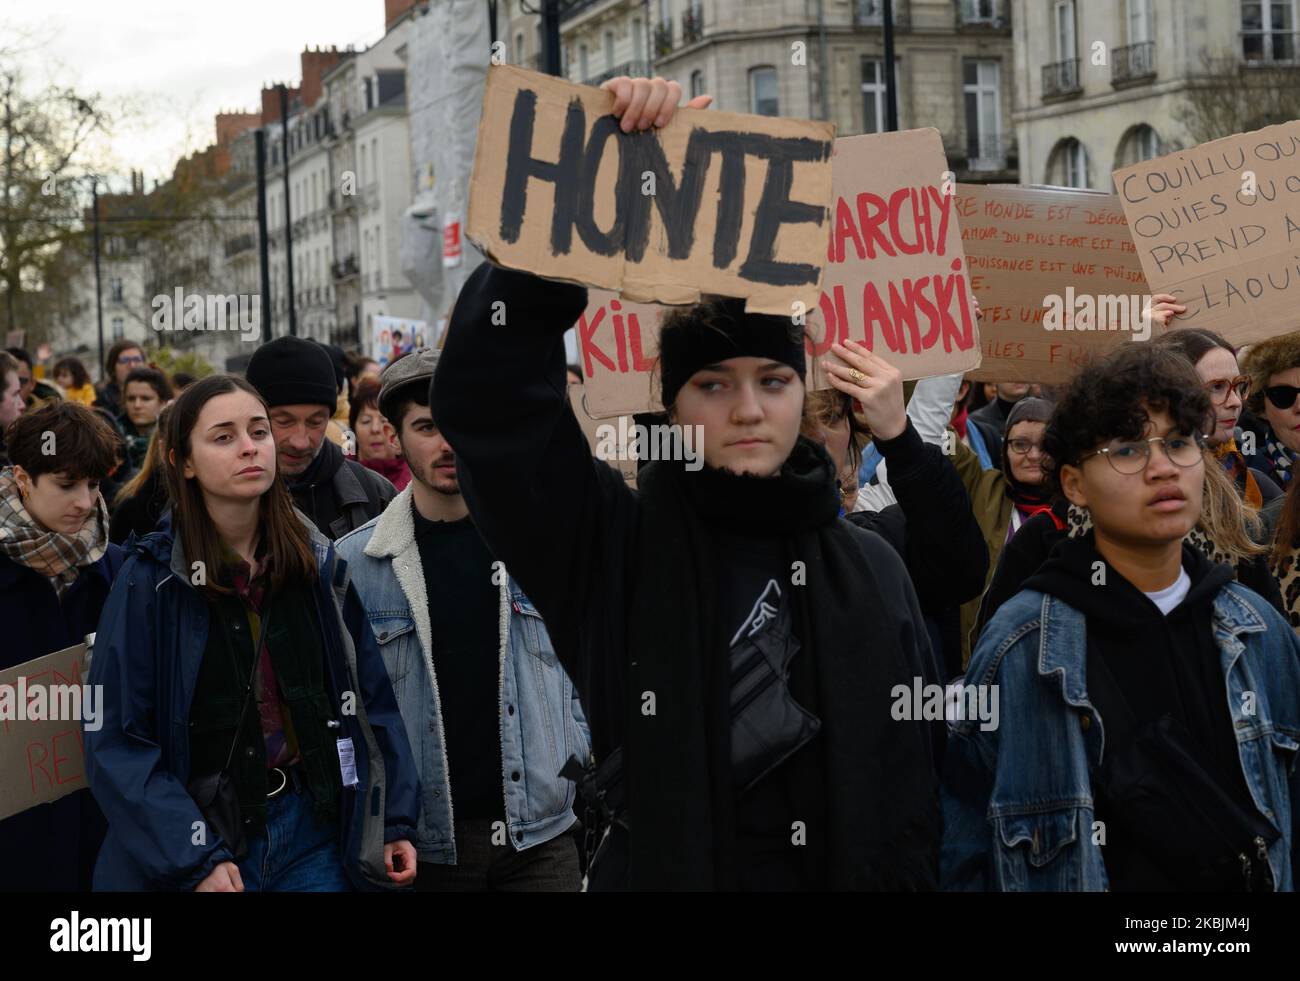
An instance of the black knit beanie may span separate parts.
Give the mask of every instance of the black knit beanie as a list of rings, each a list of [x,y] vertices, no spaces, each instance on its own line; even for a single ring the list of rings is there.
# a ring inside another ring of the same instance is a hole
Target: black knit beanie
[[[707,299],[689,310],[670,315],[665,321],[660,340],[661,401],[664,406],[671,406],[681,388],[693,374],[706,366],[737,357],[760,357],[787,364],[803,378],[806,366],[803,332],[787,316],[745,313],[745,299],[716,297]]]
[[[319,343],[287,335],[263,345],[255,351],[246,369],[246,378],[259,392],[270,407],[301,404],[326,405],[332,415],[336,409],[338,390],[334,383],[335,371],[328,353]]]

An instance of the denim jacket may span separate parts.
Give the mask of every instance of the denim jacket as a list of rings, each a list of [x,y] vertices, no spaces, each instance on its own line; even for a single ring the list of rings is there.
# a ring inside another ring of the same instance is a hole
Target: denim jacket
[[[415,536],[411,485],[405,488],[379,516],[339,540],[337,548],[347,561],[393,685],[421,776],[422,802],[416,846],[420,860],[440,864],[456,864],[452,801],[438,684],[431,655],[431,633],[424,573]],[[499,713],[504,803],[510,841],[518,851],[545,842],[568,830],[576,820],[573,808],[576,792],[573,782],[557,775],[572,754],[585,763],[590,753],[590,734],[574,686],[559,663],[539,612],[511,579],[504,575],[500,584]]]
[[[1088,698],[1086,678],[1086,620],[1081,613],[1059,599],[1026,589],[1004,604],[986,628],[968,667],[966,685],[998,685],[1002,710],[997,728],[985,732],[977,718],[952,724],[942,789],[945,832],[941,858],[941,885],[950,890],[1052,891],[1100,891],[1109,887],[1096,831],[1090,773],[1105,753],[1105,724]],[[1267,852],[1276,890],[1293,891],[1297,844],[1300,840],[1300,770],[1296,769],[1300,735],[1300,639],[1277,611],[1248,589],[1229,582],[1213,600],[1212,626],[1222,666],[1245,779],[1259,812],[1282,833]]]

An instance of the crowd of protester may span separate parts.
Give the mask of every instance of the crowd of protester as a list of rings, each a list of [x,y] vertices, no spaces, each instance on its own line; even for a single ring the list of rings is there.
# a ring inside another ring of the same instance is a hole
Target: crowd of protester
[[[462,289],[441,350],[417,350],[386,365],[292,336],[258,347],[242,377],[168,378],[130,341],[112,347],[97,391],[75,357],[56,362],[53,385],[39,384],[23,351],[0,355],[0,607],[8,668],[94,637],[88,682],[102,692],[102,724],[84,728],[87,789],[0,821],[0,884],[3,888],[216,891],[753,889],[1289,892],[1300,847],[1300,482],[1290,480],[1300,443],[1300,331],[1239,351],[1214,332],[1187,328],[1121,347],[1056,387],[941,376],[905,388],[898,369],[855,341],[833,346],[826,391],[808,391],[808,345],[790,319],[746,313],[741,300],[707,298],[664,319],[655,376],[664,425],[700,428],[704,466],[641,461],[634,486],[593,452],[566,395],[582,374],[565,364],[563,338],[587,306],[586,289],[483,263]],[[675,94],[617,82],[615,114],[649,126]],[[1163,325],[1183,311],[1172,296],[1156,296],[1149,314]]]

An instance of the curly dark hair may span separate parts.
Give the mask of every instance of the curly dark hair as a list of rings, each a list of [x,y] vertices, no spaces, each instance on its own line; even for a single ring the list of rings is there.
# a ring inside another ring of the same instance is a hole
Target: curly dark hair
[[[1212,404],[1189,360],[1171,347],[1130,343],[1084,369],[1066,389],[1050,420],[1044,438],[1044,452],[1053,462],[1047,469],[1050,488],[1059,493],[1059,468],[1078,464],[1082,455],[1113,439],[1142,439],[1150,410],[1167,412],[1176,430],[1191,435],[1205,432]]]

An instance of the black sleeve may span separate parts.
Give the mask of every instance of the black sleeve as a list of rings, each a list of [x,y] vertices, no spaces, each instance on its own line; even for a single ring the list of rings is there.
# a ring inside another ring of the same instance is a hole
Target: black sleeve
[[[603,557],[618,554],[618,532],[630,527],[634,495],[617,473],[593,458],[588,443],[567,402],[564,332],[575,324],[588,302],[585,287],[549,281],[484,262],[470,277],[457,299],[431,390],[432,416],[456,453],[461,490],[484,541],[541,612],[557,652],[570,676],[582,687],[587,676],[579,660],[578,629],[586,613],[605,610],[604,590],[617,588]]]
[[[895,439],[874,441],[888,465],[888,480],[905,518],[905,547],[902,554],[922,608],[930,612],[961,604],[978,596],[984,587],[988,568],[988,550],[961,477],[951,461],[938,446],[924,443],[909,420],[907,429]]]
[[[1047,558],[1056,543],[1065,537],[1065,532],[1058,529],[1049,515],[1037,514],[1024,523],[1003,549],[988,588],[983,595],[977,619],[975,637],[979,636],[987,623],[1002,605],[1022,590],[1024,582],[1033,575]]]
[[[1268,566],[1267,555],[1261,555],[1239,563],[1236,568],[1238,581],[1244,586],[1254,591],[1285,616],[1287,615],[1278,583]]]

